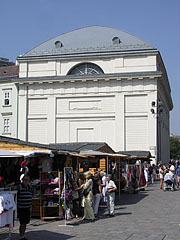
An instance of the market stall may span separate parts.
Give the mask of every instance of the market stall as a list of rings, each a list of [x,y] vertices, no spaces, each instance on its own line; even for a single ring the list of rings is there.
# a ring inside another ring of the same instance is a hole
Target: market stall
[[[90,171],[92,174],[93,176],[95,171],[103,171],[107,173],[112,175],[112,180],[115,181],[116,185],[118,186],[118,190],[119,198],[120,200],[120,169],[121,161],[128,156],[128,155],[117,153],[109,153],[97,151],[88,150],[90,151],[85,151],[79,152],[86,158],[82,159],[79,159],[79,172],[81,172]]]
[[[135,193],[139,191],[140,190],[144,190],[145,188],[146,183],[144,173],[144,165],[149,165],[152,157],[150,152],[148,151],[120,151],[122,152],[117,152],[119,153],[128,155],[128,157],[124,159],[121,163],[120,169],[121,189],[130,193]]]

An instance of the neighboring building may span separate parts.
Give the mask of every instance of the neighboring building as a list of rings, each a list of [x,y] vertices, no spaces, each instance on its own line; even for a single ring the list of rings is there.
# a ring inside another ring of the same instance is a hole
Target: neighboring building
[[[9,59],[0,57],[0,67],[13,66],[16,64],[13,62],[9,62]]]
[[[4,134],[6,136],[16,137],[17,135],[17,99],[18,99],[17,95],[18,95],[17,91],[17,87],[14,82],[18,77],[19,73],[19,66],[16,66],[14,62],[9,62],[9,60],[5,58],[0,58],[0,104],[0,134]]]
[[[151,151],[152,156],[155,156],[156,161],[161,159],[165,161],[169,161],[169,112],[173,107],[170,88],[165,68],[159,51],[135,36],[117,29],[99,26],[91,26],[60,35],[41,44],[16,59],[19,64],[19,76],[13,84],[17,89],[14,113],[17,117],[17,122],[13,122],[11,126],[11,135],[27,141],[43,143],[98,142],[105,142],[116,151],[140,150]],[[7,79],[6,84],[10,84]]]

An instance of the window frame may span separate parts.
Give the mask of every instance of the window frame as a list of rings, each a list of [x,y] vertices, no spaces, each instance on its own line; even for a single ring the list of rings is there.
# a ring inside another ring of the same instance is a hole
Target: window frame
[[[6,134],[10,134],[11,132],[11,124],[10,120],[11,122],[10,117],[4,117],[3,120],[3,133]]]
[[[85,63],[81,63],[76,65],[70,69],[67,75],[76,76],[80,76],[95,75],[99,75],[104,74],[104,72],[101,67],[96,64],[89,62],[83,62]]]
[[[11,91],[13,90],[9,89],[3,89],[3,105],[4,107],[8,107],[11,106]]]

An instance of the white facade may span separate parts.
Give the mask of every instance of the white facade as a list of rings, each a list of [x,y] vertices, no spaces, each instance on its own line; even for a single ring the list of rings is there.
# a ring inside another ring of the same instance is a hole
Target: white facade
[[[160,158],[165,161],[169,161],[169,112],[172,108],[172,103],[168,81],[164,66],[158,51],[149,49],[138,52],[121,52],[115,53],[111,51],[107,53],[102,52],[98,55],[90,54],[83,50],[83,55],[76,54],[72,56],[68,54],[56,56],[52,54],[43,57],[39,55],[33,56],[26,54],[18,59],[20,71],[18,80],[14,82],[11,87],[14,99],[12,111],[13,115],[12,128],[11,136],[15,136],[23,140],[42,143],[93,142],[107,142],[115,151],[132,150],[146,150],[151,152],[155,159]],[[85,63],[90,63],[101,68],[104,74],[90,75],[86,74],[80,75],[68,75],[73,68]]]

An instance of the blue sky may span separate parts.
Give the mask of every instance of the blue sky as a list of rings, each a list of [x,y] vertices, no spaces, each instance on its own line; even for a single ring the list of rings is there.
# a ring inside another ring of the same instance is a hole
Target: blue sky
[[[51,38],[66,32],[82,27],[93,25],[102,25],[121,29],[137,36],[159,50],[164,61],[168,75],[171,87],[174,106],[170,119],[170,132],[177,135],[180,135],[180,57],[180,1],[178,0],[122,0],[44,0],[0,0],[0,20],[1,24],[0,45],[0,57],[5,57],[14,62],[17,56],[29,50],[35,46]]]

